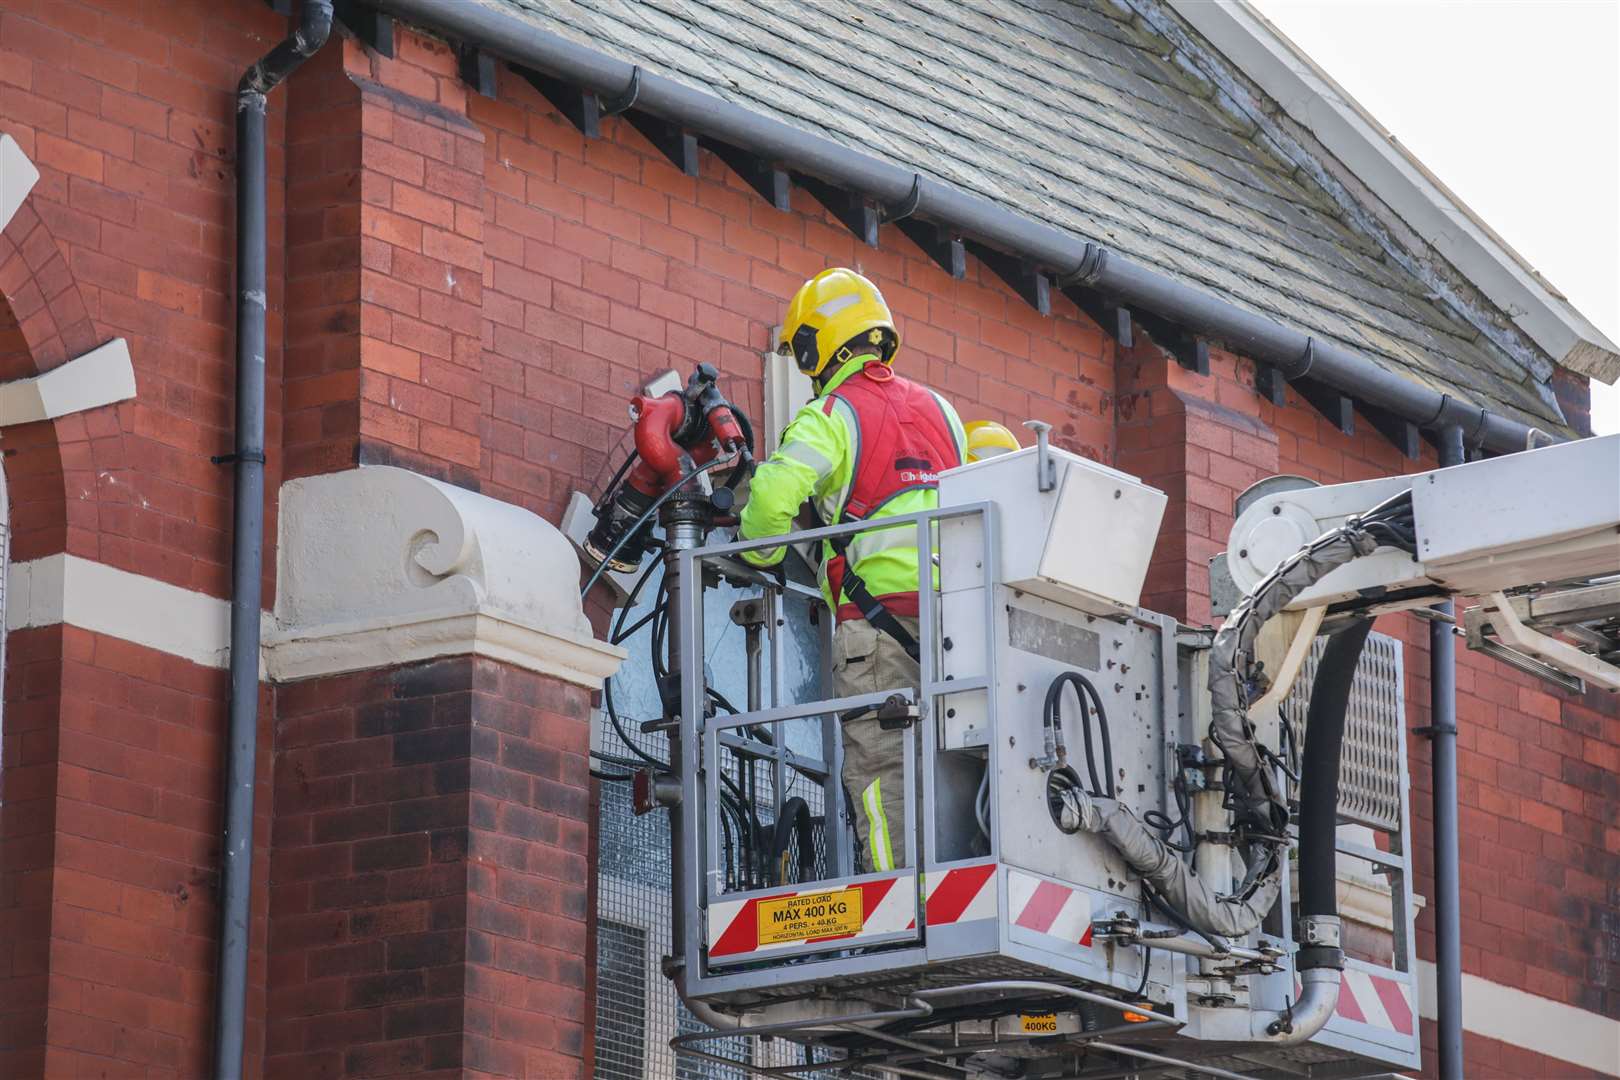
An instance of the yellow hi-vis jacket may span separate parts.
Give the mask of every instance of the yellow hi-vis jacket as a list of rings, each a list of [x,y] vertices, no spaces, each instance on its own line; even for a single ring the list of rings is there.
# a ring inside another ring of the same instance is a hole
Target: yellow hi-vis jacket
[[[826,401],[844,382],[878,357],[866,354],[846,361],[825,385],[821,396],[802,407],[784,433],[779,449],[757,467],[751,480],[749,497],[740,517],[740,535],[750,540],[788,533],[801,505],[810,498],[823,523],[838,523],[848,501],[861,437],[855,410],[841,397]],[[875,597],[917,592],[918,584],[918,553],[913,524],[858,533],[848,544],[848,563]],[[930,487],[905,490],[869,514],[868,521],[937,507],[937,491]],[[930,390],[944,413],[961,461],[965,452],[965,432],[957,412],[944,397]],[[831,543],[824,543],[820,571],[822,592],[834,611],[850,603],[847,594],[831,597],[826,568],[834,553]],[[782,560],[786,549],[779,547],[745,553],[744,559],[756,566],[771,566]]]

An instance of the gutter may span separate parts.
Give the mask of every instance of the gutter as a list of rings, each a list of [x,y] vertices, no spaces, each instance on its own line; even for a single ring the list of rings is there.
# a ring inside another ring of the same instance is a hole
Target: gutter
[[[1553,439],[1547,433],[1401,376],[1333,342],[1318,339],[1147,268],[1114,251],[1014,213],[996,203],[763,115],[573,42],[488,3],[459,0],[376,0],[376,7],[404,20],[522,66],[537,69],[608,100],[632,100],[637,110],[770,161],[781,162],[886,207],[906,207],[916,215],[1053,272],[1060,287],[1081,287],[1108,296],[1127,308],[1151,313],[1280,370],[1289,380],[1306,376],[1428,430],[1459,427],[1469,445],[1507,454]]]

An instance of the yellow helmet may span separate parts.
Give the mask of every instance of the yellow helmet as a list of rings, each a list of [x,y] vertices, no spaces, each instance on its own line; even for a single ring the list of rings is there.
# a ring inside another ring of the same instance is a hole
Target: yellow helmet
[[[981,420],[965,423],[966,443],[966,461],[973,462],[1020,449],[1020,445],[1015,436],[1006,426],[994,421]]]
[[[883,362],[891,364],[900,340],[889,309],[876,285],[860,274],[845,268],[829,268],[806,282],[790,300],[781,331],[777,352],[794,357],[799,370],[814,379],[834,361],[841,363],[869,349],[877,353]]]

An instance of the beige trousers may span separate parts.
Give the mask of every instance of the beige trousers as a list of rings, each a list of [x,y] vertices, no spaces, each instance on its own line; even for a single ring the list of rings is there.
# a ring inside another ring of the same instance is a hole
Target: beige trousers
[[[859,860],[869,872],[887,870],[906,863],[908,848],[904,827],[903,731],[883,730],[875,717],[850,720],[842,724],[843,760],[842,778],[852,804],[859,847]],[[918,686],[921,668],[894,639],[859,618],[839,624],[833,636],[833,692],[840,697]],[[915,636],[918,632],[918,619],[901,616],[898,620]]]

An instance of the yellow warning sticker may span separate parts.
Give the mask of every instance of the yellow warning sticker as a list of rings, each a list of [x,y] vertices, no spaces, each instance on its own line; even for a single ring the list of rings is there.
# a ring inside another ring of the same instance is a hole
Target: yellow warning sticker
[[[758,944],[763,945],[858,933],[863,925],[862,893],[859,888],[760,900],[757,906]]]
[[[1057,1019],[1054,1013],[1044,1014],[1020,1014],[1020,1031],[1025,1034],[1054,1034],[1058,1031]]]

